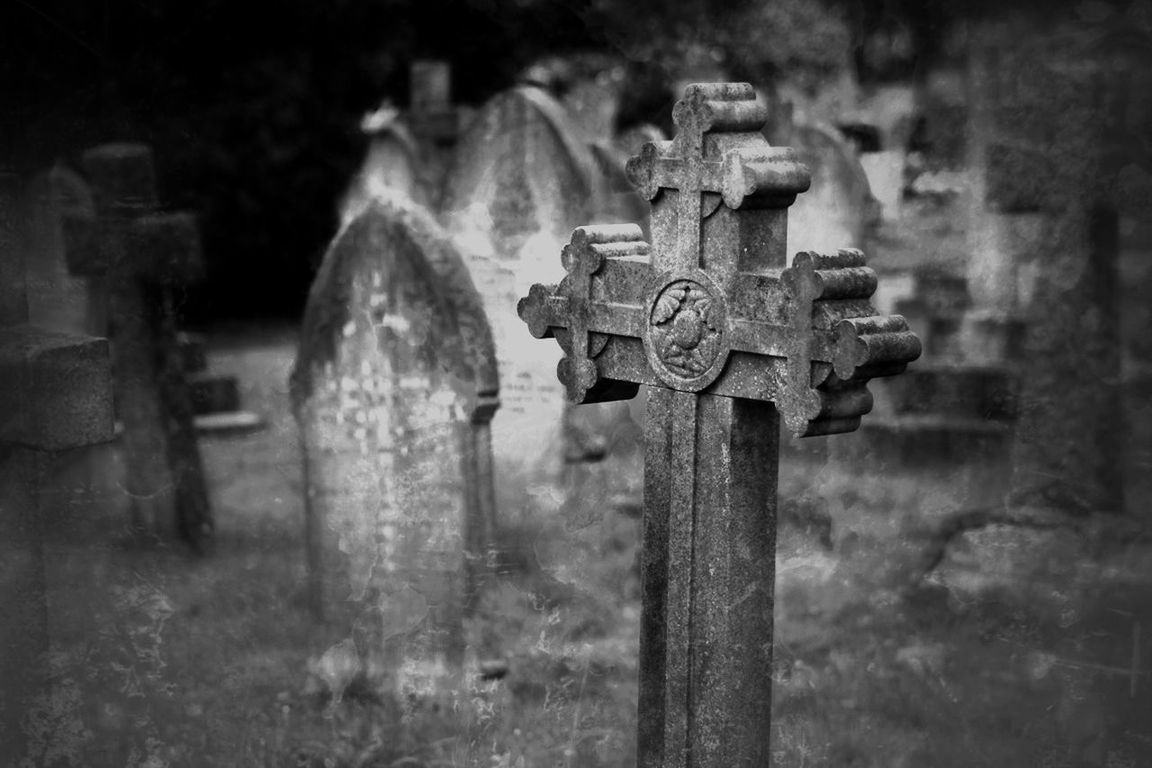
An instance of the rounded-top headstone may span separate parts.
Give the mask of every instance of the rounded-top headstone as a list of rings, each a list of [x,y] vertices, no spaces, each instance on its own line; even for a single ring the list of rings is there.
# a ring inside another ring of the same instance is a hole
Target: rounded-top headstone
[[[497,95],[485,105],[462,138],[444,197],[443,211],[453,233],[465,230],[469,224],[492,237],[496,259],[517,261],[527,238],[544,231],[563,239],[588,217],[591,202],[593,161],[586,146],[569,128],[565,109],[540,87],[521,86]]]
[[[865,172],[851,145],[833,129],[819,125],[802,124],[795,127],[791,143],[800,159],[811,171],[811,187],[807,193],[799,196],[789,210],[787,251],[790,257],[798,252],[807,250],[835,252],[838,248],[853,247],[865,242],[869,227],[878,221],[880,213],[879,204],[874,198]]]
[[[293,401],[298,408],[314,392],[316,376],[326,368],[340,365],[341,348],[356,331],[357,322],[370,331],[388,326],[389,291],[404,290],[406,281],[426,289],[426,295],[408,295],[438,309],[424,318],[430,327],[417,336],[424,356],[466,384],[467,397],[494,396],[500,390],[494,339],[479,295],[457,246],[426,211],[396,191],[385,191],[373,198],[336,236],[311,287],[304,318],[302,341],[292,376]]]
[[[455,166],[447,181],[441,215],[448,230],[459,244],[493,327],[503,383],[502,405],[492,424],[494,457],[504,476],[522,473],[537,480],[559,473],[562,466],[564,394],[554,374],[559,351],[541,352],[515,313],[517,300],[536,282],[553,283],[564,277],[558,254],[574,228],[587,223],[593,213],[595,163],[586,144],[569,129],[565,109],[542,88],[522,85],[497,95],[484,106],[458,145]]]
[[[489,417],[498,389],[494,347],[481,304],[457,250],[428,214],[402,195],[377,197],[339,233],[330,247],[310,291],[291,390],[305,454],[311,556],[318,559],[325,577],[318,596],[325,605],[347,606],[369,634],[363,650],[370,681],[393,687],[402,702],[441,690],[458,674],[463,654],[462,618],[474,547],[479,543],[470,509],[475,422]]]

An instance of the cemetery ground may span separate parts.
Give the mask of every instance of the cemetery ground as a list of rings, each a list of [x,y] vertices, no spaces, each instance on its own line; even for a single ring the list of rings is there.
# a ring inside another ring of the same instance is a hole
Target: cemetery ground
[[[500,499],[504,574],[490,583],[467,633],[479,659],[507,658],[507,676],[486,682],[475,674],[457,712],[416,710],[404,735],[395,728],[395,704],[378,700],[358,680],[337,630],[316,625],[307,610],[299,445],[288,402],[287,377],[296,347],[295,330],[236,328],[209,335],[212,369],[240,376],[245,396],[269,421],[263,432],[202,438],[202,446],[216,513],[215,547],[204,557],[132,545],[126,535],[112,448],[93,448],[95,470],[86,469],[81,450],[64,455],[52,469],[45,509],[53,697],[33,716],[46,765],[219,766],[633,766],[639,593],[636,570],[639,520],[610,510],[589,525],[566,525],[548,488],[528,499]],[[1003,489],[989,487],[990,468],[973,464],[934,471],[852,464],[834,451],[830,460],[788,457],[781,467],[774,679],[774,766],[998,766],[1152,766],[1152,682],[1146,670],[1152,611],[1152,545],[1068,531],[994,527],[956,537],[943,552],[934,525],[951,511],[992,499]]]

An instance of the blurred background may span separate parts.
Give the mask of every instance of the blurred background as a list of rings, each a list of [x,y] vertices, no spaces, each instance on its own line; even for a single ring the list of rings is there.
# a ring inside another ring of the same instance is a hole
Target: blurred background
[[[569,408],[554,377],[558,345],[529,337],[514,308],[531,284],[563,277],[558,253],[578,224],[635,221],[651,240],[648,204],[629,184],[623,165],[646,142],[674,136],[673,105],[689,82],[748,81],[765,107],[764,140],[795,148],[813,183],[790,209],[786,252],[860,247],[879,276],[874,311],[903,314],[924,350],[904,374],[871,384],[876,406],[854,434],[781,439],[773,665],[772,766],[1152,767],[1152,341],[1152,1],[952,2],[933,0],[6,0],[0,10],[0,436],[0,610],[5,661],[0,673],[0,763],[24,766],[478,766],[507,768],[636,766],[645,392],[630,402]]]

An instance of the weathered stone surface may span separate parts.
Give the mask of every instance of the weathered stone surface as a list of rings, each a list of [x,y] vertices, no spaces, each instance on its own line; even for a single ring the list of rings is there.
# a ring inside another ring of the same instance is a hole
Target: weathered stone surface
[[[920,354],[919,343],[899,316],[875,316],[868,302],[877,281],[858,251],[841,250],[832,255],[803,252],[785,267],[786,209],[809,185],[808,172],[790,149],[770,148],[760,132],[767,116],[749,84],[690,85],[673,113],[679,131],[673,141],[646,145],[628,165],[629,175],[653,206],[651,247],[634,224],[579,227],[560,256],[567,275],[558,286],[534,285],[517,309],[534,337],[555,336],[565,354],[556,371],[572,403],[632,398],[641,383],[651,387],[647,412],[638,766],[670,768],[768,765],[771,710],[772,620],[779,418],[797,435],[853,431],[872,404],[865,385],[871,377],[896,374]]]
[[[812,182],[810,192],[798,198],[789,215],[787,253],[792,254],[802,250],[831,251],[864,242],[871,228],[880,221],[880,205],[872,195],[867,176],[851,144],[843,139],[834,128],[818,125],[799,124],[793,128],[790,144],[795,148],[798,159],[810,169]]]
[[[452,145],[457,140],[459,131],[459,116],[452,102],[452,75],[450,62],[441,60],[421,59],[412,62],[409,74],[409,111],[408,120],[419,141],[435,145]]]
[[[1016,431],[1012,463],[1016,498],[1060,499],[1068,511],[1119,510],[1123,502],[1120,447],[1124,445],[1117,282],[1119,231],[1115,193],[1115,136],[1125,123],[1119,111],[1127,81],[1118,75],[1121,60],[1095,42],[1098,28],[1087,22],[1019,17],[987,22],[972,36],[973,160],[979,171],[975,202],[991,208],[999,247],[977,264],[976,276],[995,276],[982,282],[991,286],[992,310],[1009,311],[1027,323],[1018,364],[1022,373],[1020,418]],[[981,231],[986,212],[977,211],[972,224]]]
[[[365,208],[374,195],[390,190],[403,193],[419,204],[436,211],[440,205],[445,176],[451,164],[465,110],[452,103],[451,68],[449,62],[437,60],[415,60],[410,66],[409,107],[404,113],[387,100],[375,111],[364,115],[359,129],[370,138],[367,155],[340,204],[341,221],[344,225]]]
[[[0,400],[0,442],[51,451],[106,441],[112,438],[112,399],[111,370],[107,340],[63,334],[24,325],[0,329],[0,381],[5,382],[5,397]]]
[[[45,451],[72,448],[112,438],[110,364],[106,340],[58,333],[28,325],[27,275],[22,224],[26,221],[20,178],[0,167],[0,393],[0,536],[0,653],[0,755],[13,764],[32,764],[40,755],[31,754],[37,725],[26,718],[36,702],[42,702],[47,689],[48,613],[38,489]]]
[[[361,130],[370,136],[366,157],[340,204],[341,224],[346,224],[364,210],[377,195],[386,195],[390,191],[401,193],[422,204],[429,204],[429,192],[420,181],[420,150],[409,129],[399,120],[399,111],[386,104],[361,122]]]
[[[480,112],[458,145],[456,163],[445,190],[442,220],[461,248],[491,324],[502,376],[502,407],[492,423],[494,456],[507,483],[515,477],[531,477],[537,482],[558,481],[562,472],[566,430],[564,396],[551,371],[560,355],[539,349],[515,315],[516,300],[535,282],[557,274],[555,254],[574,228],[591,214],[593,202],[593,161],[585,144],[567,128],[564,109],[541,88],[524,86],[496,95]]]
[[[366,643],[359,645],[374,683],[391,686],[400,699],[450,691],[458,675],[463,653],[462,616],[485,562],[494,511],[488,424],[496,408],[499,388],[494,345],[481,302],[457,249],[429,215],[398,194],[377,198],[344,228],[332,243],[310,292],[298,357],[292,375],[293,401],[305,452],[308,545],[315,607],[340,615],[342,604],[370,626]]]
[[[881,151],[870,151],[859,153],[859,162],[868,182],[870,191],[879,205],[880,217],[885,221],[891,222],[899,220],[901,214],[905,181],[906,155],[903,149],[889,149]]]
[[[29,186],[28,245],[26,249],[28,274],[29,320],[35,325],[60,332],[103,336],[107,334],[107,302],[99,277],[86,277],[72,273],[68,266],[62,228],[64,218],[94,219],[94,202],[88,185],[76,172],[59,163],[33,179]]]
[[[197,547],[211,534],[212,518],[201,458],[196,441],[192,407],[177,340],[173,287],[198,277],[202,268],[199,241],[194,218],[186,213],[158,213],[151,148],[138,144],[109,144],[85,152],[84,168],[95,198],[95,218],[88,219],[86,210],[64,221],[70,268],[81,274],[105,275],[108,293],[109,335],[112,341],[118,415],[124,426],[123,448],[128,471],[124,488],[130,499],[134,526],[143,532],[182,539]]]
[[[0,443],[44,450],[57,450],[109,440],[112,434],[110,368],[108,342],[104,339],[55,332],[28,324],[27,263],[23,253],[24,242],[23,215],[26,211],[19,177],[0,171],[0,275],[7,279],[2,288],[4,315],[0,320],[0,381],[4,395],[0,400]]]

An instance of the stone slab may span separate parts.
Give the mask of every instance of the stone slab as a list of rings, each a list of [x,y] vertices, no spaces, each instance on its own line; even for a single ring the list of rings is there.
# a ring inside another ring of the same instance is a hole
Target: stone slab
[[[113,433],[111,372],[108,342],[104,339],[74,336],[23,325],[0,329],[0,381],[15,382],[11,395],[0,399],[0,441],[46,450],[57,450],[110,440]]]

